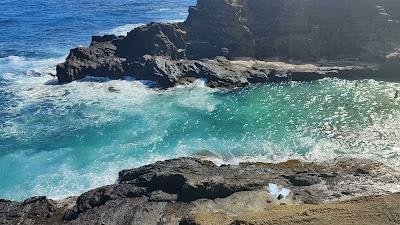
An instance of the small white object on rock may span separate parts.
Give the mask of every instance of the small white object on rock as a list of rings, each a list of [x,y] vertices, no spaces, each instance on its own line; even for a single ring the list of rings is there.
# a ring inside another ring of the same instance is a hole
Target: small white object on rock
[[[274,196],[279,200],[286,198],[290,193],[291,191],[288,189],[283,187],[279,187],[278,185],[273,183],[269,183],[269,185],[268,190],[270,194]]]

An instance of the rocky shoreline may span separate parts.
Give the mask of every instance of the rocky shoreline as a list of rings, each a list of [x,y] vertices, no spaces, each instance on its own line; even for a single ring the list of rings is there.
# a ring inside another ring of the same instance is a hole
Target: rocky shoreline
[[[390,169],[378,163],[364,160],[346,159],[338,159],[332,162],[317,164],[293,160],[277,164],[244,162],[238,165],[224,165],[218,166],[210,161],[194,158],[180,158],[160,162],[134,169],[124,170],[119,173],[118,183],[98,188],[87,192],[79,196],[56,201],[42,197],[34,197],[21,202],[16,202],[0,200],[0,224],[14,225],[19,224],[32,225],[83,224],[88,225],[102,224],[106,225],[129,224],[237,224],[268,224],[268,220],[252,216],[264,214],[279,207],[291,207],[295,210],[323,207],[333,202],[346,201],[338,204],[351,204],[347,200],[359,196],[390,193],[382,184],[398,185],[400,177]],[[400,215],[398,208],[400,201],[393,201],[392,209],[397,205],[397,211],[391,212],[398,222]],[[355,202],[365,201],[366,206],[372,203],[379,203],[374,200],[367,201],[362,198],[356,198]],[[382,198],[390,201],[391,196],[396,199],[400,198],[399,194],[392,194]],[[247,218],[252,218],[259,222],[246,223]],[[214,222],[209,218],[215,218]],[[373,199],[378,197],[368,197]]]
[[[328,1],[310,0],[198,0],[197,5],[189,8],[189,16],[184,22],[167,24],[153,23],[134,29],[125,36],[106,35],[93,37],[90,47],[83,47],[72,49],[65,62],[57,65],[57,78],[62,83],[80,79],[87,76],[108,77],[119,80],[128,75],[140,80],[156,81],[160,87],[167,88],[179,84],[192,82],[196,79],[205,79],[208,86],[225,88],[242,87],[254,83],[262,83],[286,81],[307,81],[330,77],[337,77],[347,79],[373,79],[399,82],[400,78],[397,72],[400,68],[400,4],[395,0],[357,0],[349,2],[345,0]],[[287,64],[282,66],[277,69],[275,64]]]
[[[398,0],[339,0],[333,1],[305,0],[199,0],[197,5],[190,8],[187,20],[181,23],[153,23],[134,29],[125,36],[93,36],[90,46],[72,49],[65,62],[57,65],[57,77],[60,83],[69,82],[91,76],[119,79],[129,75],[139,80],[156,81],[161,88],[190,83],[197,79],[204,79],[209,87],[228,88],[243,87],[253,83],[263,83],[287,81],[309,81],[329,77],[348,79],[373,79],[400,82],[400,4]],[[276,164],[247,162],[236,165],[216,165],[212,162],[195,158],[181,158],[156,163],[138,168],[121,171],[117,183],[92,190],[78,196],[56,201],[43,197],[34,197],[21,202],[0,200],[0,224],[15,225],[73,225],[178,224],[182,225],[211,224],[400,224],[400,196],[391,192],[399,190],[399,173],[379,163],[358,159],[342,159],[318,164],[294,160]]]

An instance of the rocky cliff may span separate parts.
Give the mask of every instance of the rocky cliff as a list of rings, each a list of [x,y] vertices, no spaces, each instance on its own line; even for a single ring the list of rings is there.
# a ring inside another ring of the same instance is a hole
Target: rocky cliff
[[[79,196],[57,201],[41,197],[34,197],[21,202],[0,200],[0,224],[13,225],[135,225],[155,225],[164,224],[169,225],[202,224],[206,225],[215,224],[271,224],[261,218],[268,218],[268,215],[258,216],[259,223],[238,223],[234,220],[256,213],[266,214],[280,205],[287,205],[297,209],[310,209],[309,216],[305,215],[303,224],[329,224],[327,223],[318,223],[317,217],[318,211],[311,211],[312,206],[327,201],[344,200],[354,196],[386,193],[385,187],[378,184],[386,183],[391,188],[398,184],[400,177],[390,169],[384,167],[378,163],[367,161],[343,159],[323,164],[306,163],[294,160],[278,164],[258,163],[243,163],[239,165],[224,165],[218,166],[211,162],[193,158],[183,158],[160,162],[134,169],[120,171],[118,183],[92,190]],[[359,204],[358,211],[343,210],[338,213],[348,219],[361,214],[363,219],[370,215],[371,221],[381,221],[374,224],[396,224],[400,217],[400,212],[386,211],[390,209],[399,209],[400,204],[398,200],[400,195],[396,195],[394,201],[389,205],[391,198],[386,198],[384,207],[377,206],[369,209],[368,214],[360,212],[368,203]],[[292,223],[278,218],[274,224],[302,224],[300,218],[293,218]],[[320,213],[328,213],[332,206]],[[284,187],[290,192],[278,190]],[[346,224],[365,224],[363,223],[342,223]],[[381,216],[377,215],[377,211],[382,212]],[[379,203],[375,200],[369,203]]]
[[[211,57],[218,55],[226,55],[230,57],[241,57],[246,56],[261,59],[276,57],[283,59],[295,59],[303,61],[336,60],[349,60],[372,61],[382,60],[389,53],[400,44],[400,2],[393,0],[355,0],[351,1],[343,0],[243,0],[200,0],[197,6],[190,8],[188,18],[182,25],[183,29],[187,31],[187,54],[188,58]],[[207,52],[201,51],[207,47],[211,48]]]
[[[198,0],[197,5],[189,8],[189,15],[185,22],[170,24],[152,23],[135,29],[128,33],[126,37],[118,37],[110,35],[99,37],[93,37],[90,47],[73,49],[64,63],[57,65],[57,76],[60,82],[67,82],[89,76],[105,76],[113,78],[120,78],[124,76],[133,76],[139,79],[158,81],[162,87],[170,87],[182,80],[190,80],[194,78],[203,78],[209,80],[210,86],[241,86],[257,82],[275,82],[277,77],[284,77],[277,80],[291,80],[293,71],[288,69],[277,71],[263,65],[251,67],[238,71],[231,67],[230,61],[240,58],[254,59],[265,61],[278,61],[293,62],[297,64],[312,63],[323,68],[335,66],[350,66],[344,70],[336,70],[335,74],[310,72],[300,80],[310,80],[327,76],[362,78],[370,78],[399,81],[400,78],[396,71],[400,68],[398,57],[392,57],[400,46],[400,2],[396,0],[269,0]],[[261,79],[251,79],[255,76]],[[360,73],[360,66],[364,71]]]

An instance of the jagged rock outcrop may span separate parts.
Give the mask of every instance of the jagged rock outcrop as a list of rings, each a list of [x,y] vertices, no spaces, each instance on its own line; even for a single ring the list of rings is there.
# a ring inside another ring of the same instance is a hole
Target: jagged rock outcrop
[[[154,23],[139,27],[128,33],[126,37],[118,37],[110,35],[102,37],[93,37],[90,47],[73,49],[64,63],[57,65],[57,76],[60,82],[68,82],[88,76],[104,76],[114,78],[121,78],[125,76],[132,76],[138,79],[157,81],[161,87],[170,87],[182,80],[192,80],[192,78],[202,78],[210,80],[209,86],[228,87],[244,86],[256,82],[271,82],[291,79],[279,79],[271,78],[270,73],[252,69],[237,72],[227,60],[221,63],[221,57],[231,60],[242,58],[270,61],[291,61],[301,64],[308,62],[324,68],[331,66],[330,70],[335,70],[335,66],[341,66],[347,72],[335,74],[339,78],[371,78],[395,81],[400,81],[397,71],[400,67],[400,57],[393,57],[400,46],[400,2],[396,0],[335,0],[331,1],[317,0],[198,0],[197,5],[189,8],[189,15],[185,22],[168,24]],[[309,70],[300,80],[311,80],[332,75],[316,75]],[[299,71],[283,70],[278,76],[295,73]],[[268,72],[274,68],[262,67]],[[360,73],[360,68],[366,72]]]
[[[94,189],[76,197],[55,201],[42,197],[31,198],[23,202],[16,202],[0,200],[0,224],[15,225],[109,225],[136,224],[141,225],[176,224],[190,224],[190,218],[197,213],[224,213],[231,216],[246,215],[250,213],[263,212],[265,208],[285,204],[291,205],[298,204],[317,204],[327,201],[345,199],[350,196],[365,195],[380,193],[385,190],[378,190],[374,184],[381,182],[397,184],[400,178],[388,169],[377,163],[366,161],[342,159],[332,163],[322,164],[307,163],[294,160],[278,164],[258,163],[243,163],[239,165],[226,165],[218,166],[211,162],[193,158],[182,158],[160,162],[134,169],[120,171],[118,183]],[[268,188],[271,183],[280,185],[290,190],[288,197],[278,195]]]
[[[72,49],[66,60],[66,62],[57,66],[57,77],[60,82],[69,82],[69,81],[81,79],[88,75],[101,77],[106,76],[112,78],[117,78],[124,75],[124,70],[122,66],[126,59],[115,56],[116,47],[109,40],[117,37],[113,36],[108,36],[108,38],[98,37],[94,37],[90,47],[86,48],[83,47]]]
[[[184,38],[186,32],[180,28],[179,24],[169,24],[151,23],[149,24],[135,29],[128,33],[126,37],[115,43],[117,48],[117,55],[132,60],[134,60],[143,56],[144,55],[160,55],[170,57],[175,59],[184,57],[184,51],[186,48],[186,42]]]

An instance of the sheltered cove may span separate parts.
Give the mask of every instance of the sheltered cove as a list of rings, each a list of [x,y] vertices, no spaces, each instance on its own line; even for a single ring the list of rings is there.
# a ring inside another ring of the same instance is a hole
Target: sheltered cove
[[[118,79],[128,76],[141,80],[157,81],[159,87],[166,88],[179,84],[190,83],[197,79],[204,79],[209,87],[226,88],[242,87],[254,83],[264,83],[284,81],[307,81],[330,77],[400,81],[400,2],[396,0],[338,0],[334,1],[304,0],[199,0],[197,6],[191,7],[186,22],[170,24],[154,23],[136,28],[125,37],[110,35],[92,37],[91,46],[72,49],[65,62],[57,66],[57,78],[61,83],[74,81],[88,76],[107,77]],[[179,158],[120,172],[118,183],[89,191],[80,196],[56,201],[41,197],[34,197],[21,202],[0,200],[0,224],[52,225],[63,224],[108,224],[325,224],[400,224],[400,197],[382,184],[399,188],[399,173],[372,161],[344,159],[319,164],[302,162],[294,160],[278,164],[256,163],[243,163],[239,165],[216,165],[211,162],[194,158]],[[270,183],[278,184],[289,189],[292,193],[285,198],[278,199],[266,190]]]

